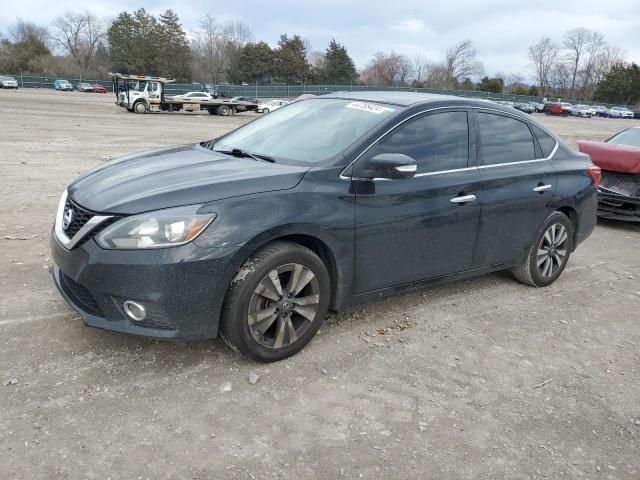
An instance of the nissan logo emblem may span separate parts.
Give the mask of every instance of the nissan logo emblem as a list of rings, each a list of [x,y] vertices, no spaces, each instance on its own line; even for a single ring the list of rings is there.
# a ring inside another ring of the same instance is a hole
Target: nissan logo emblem
[[[74,211],[72,207],[69,207],[69,208],[65,210],[63,215],[62,222],[63,229],[66,231],[69,227],[73,220],[74,216]]]

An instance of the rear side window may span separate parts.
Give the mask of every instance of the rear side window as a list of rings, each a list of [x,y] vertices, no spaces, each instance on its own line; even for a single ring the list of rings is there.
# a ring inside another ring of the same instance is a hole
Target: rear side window
[[[418,166],[417,174],[464,168],[468,165],[468,121],[466,112],[446,112],[426,115],[403,125],[383,139],[374,150],[373,155],[384,153],[398,153],[407,155],[415,160]]]
[[[536,159],[534,140],[528,125],[524,122],[507,116],[489,113],[478,112],[478,120],[480,141],[479,158],[480,165],[491,165],[523,161]]]
[[[533,130],[542,151],[542,158],[547,158],[551,153],[555,147],[556,143],[555,139],[543,130],[536,126],[532,125]]]

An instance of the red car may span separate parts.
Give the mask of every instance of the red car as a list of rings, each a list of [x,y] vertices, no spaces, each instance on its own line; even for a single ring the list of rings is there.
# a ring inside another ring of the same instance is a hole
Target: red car
[[[571,104],[566,103],[562,102],[557,102],[552,104],[544,110],[547,115],[554,115],[569,116],[571,113]]]
[[[580,151],[589,155],[595,165],[601,168],[601,178],[598,190],[599,198],[598,213],[600,217],[640,222],[640,126],[635,126],[621,131],[603,142],[583,141],[578,142]]]
[[[103,86],[99,84],[93,84],[92,86],[94,94],[95,93],[107,93],[107,89]]]

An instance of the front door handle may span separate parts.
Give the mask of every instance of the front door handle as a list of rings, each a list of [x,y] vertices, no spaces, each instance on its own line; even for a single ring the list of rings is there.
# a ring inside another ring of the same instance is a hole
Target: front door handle
[[[474,195],[466,195],[457,197],[451,199],[450,202],[459,204],[464,203],[471,202],[476,200],[476,196]]]
[[[552,187],[552,185],[547,184],[545,185],[540,185],[534,188],[533,189],[534,192],[544,192],[550,190]]]

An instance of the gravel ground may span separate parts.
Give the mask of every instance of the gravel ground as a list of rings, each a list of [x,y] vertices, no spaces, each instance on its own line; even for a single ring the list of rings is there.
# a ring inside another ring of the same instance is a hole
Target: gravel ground
[[[211,138],[255,117],[252,113],[224,118],[198,113],[133,115],[113,105],[111,95],[0,90],[0,165],[3,181],[0,210],[0,479],[215,479],[282,479],[386,478],[515,479],[560,478],[639,479],[640,470],[640,226],[601,221],[591,238],[577,250],[559,281],[544,290],[519,285],[505,272],[389,298],[330,317],[317,338],[303,352],[277,364],[261,365],[250,362],[215,341],[184,344],[165,343],[86,328],[59,296],[49,276],[49,231],[60,192],[79,173],[126,152]],[[539,117],[572,145],[578,139],[602,139],[635,121]]]

